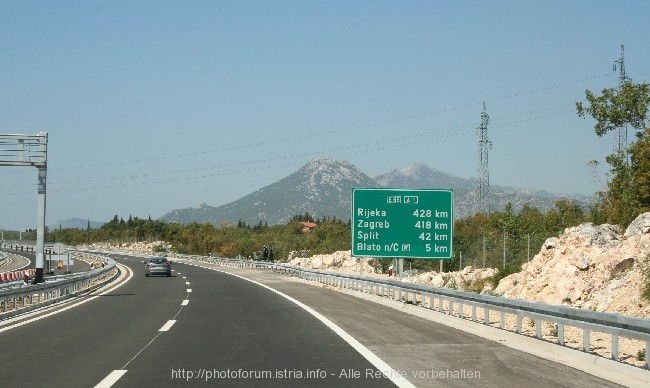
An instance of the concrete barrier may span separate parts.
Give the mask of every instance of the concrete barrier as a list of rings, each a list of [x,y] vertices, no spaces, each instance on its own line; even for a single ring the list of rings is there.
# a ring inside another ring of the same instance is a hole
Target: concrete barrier
[[[27,276],[30,279],[34,277],[36,273],[36,269],[28,269],[26,270],[21,270],[4,272],[0,273],[0,283],[11,282],[11,281],[22,280]]]

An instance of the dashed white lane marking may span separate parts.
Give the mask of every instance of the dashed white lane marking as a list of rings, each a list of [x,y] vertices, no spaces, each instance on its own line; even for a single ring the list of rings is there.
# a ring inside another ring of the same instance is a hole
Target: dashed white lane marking
[[[95,388],[109,388],[123,376],[127,371],[127,366],[141,354],[145,350],[164,332],[169,331],[176,321],[176,319],[171,319],[173,320],[168,320],[166,324],[161,327],[156,335],[145,346],[136,353],[134,357],[129,360],[122,368],[123,369],[113,371],[97,385],[96,384]],[[181,307],[174,317],[175,318],[179,315],[185,305],[186,306],[189,302],[188,298],[182,301]]]
[[[105,378],[98,384],[94,387],[97,388],[108,388],[110,387],[122,377],[127,371],[128,370],[114,370]]]
[[[176,322],[176,320],[168,320],[167,323],[160,328],[159,331],[164,332],[164,331],[168,331]]]
[[[231,273],[208,267],[186,263],[186,264],[223,273],[229,275],[234,276],[265,288],[287,299],[305,310],[331,329],[340,337],[358,352],[376,368],[380,371],[395,384],[401,388],[415,388],[415,386],[376,355],[348,333],[327,318],[310,307],[295,299],[290,296],[268,286],[253,280]]]
[[[192,292],[192,289],[187,289],[187,292],[190,293]]]

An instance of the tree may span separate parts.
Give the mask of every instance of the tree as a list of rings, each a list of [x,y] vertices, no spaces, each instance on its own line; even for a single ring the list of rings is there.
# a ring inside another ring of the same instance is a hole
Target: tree
[[[630,148],[631,157],[632,179],[633,185],[637,190],[636,194],[640,213],[650,211],[650,128],[646,127],[644,132],[638,135],[638,139]]]
[[[628,125],[637,130],[636,135],[637,141],[626,148],[619,149],[605,159],[611,167],[611,178],[607,186],[608,190],[599,194],[600,201],[599,205],[608,222],[625,225],[632,221],[648,204],[648,178],[650,174],[650,164],[647,160],[650,139],[647,135],[648,129],[644,131],[650,100],[650,84],[646,83],[638,84],[628,80],[618,88],[607,88],[602,91],[602,95],[598,96],[589,90],[585,92],[589,106],[584,106],[582,102],[576,102],[577,115],[584,118],[588,114],[596,120],[595,129],[596,135],[600,137],[613,130],[619,129]]]
[[[583,210],[578,203],[574,200],[564,199],[560,199],[555,202],[555,206],[558,211],[560,223],[560,227],[564,228],[572,226],[577,226],[585,219]]]

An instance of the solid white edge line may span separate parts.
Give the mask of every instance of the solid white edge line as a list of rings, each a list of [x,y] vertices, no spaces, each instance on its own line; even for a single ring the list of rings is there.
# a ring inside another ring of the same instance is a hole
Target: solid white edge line
[[[126,370],[114,370],[106,377],[99,383],[94,387],[97,388],[108,388],[112,386],[116,382],[128,371]]]
[[[62,312],[80,305],[113,291],[125,284],[133,277],[133,272],[127,267],[120,264],[116,264],[125,270],[127,274],[125,279],[119,284],[114,286],[110,285],[104,286],[100,288],[101,292],[91,297],[70,302],[71,304],[56,310],[30,319],[20,320],[16,323],[1,327],[0,328],[0,332],[6,331],[29,323],[37,321]],[[15,318],[22,318],[19,316]]]
[[[237,277],[265,288],[283,297],[304,309],[331,329],[365,358],[395,384],[399,387],[408,388],[415,388],[415,386],[376,355],[353,337],[327,318],[310,307],[295,299],[290,296],[261,283],[238,275],[212,268],[194,265],[198,267],[212,270]]]
[[[158,330],[162,332],[166,331],[169,331],[171,327],[175,324],[176,320],[169,320]]]

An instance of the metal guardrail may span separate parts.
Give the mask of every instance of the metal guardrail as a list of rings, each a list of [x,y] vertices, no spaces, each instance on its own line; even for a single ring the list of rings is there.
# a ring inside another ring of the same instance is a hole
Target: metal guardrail
[[[645,342],[645,369],[649,368],[648,358],[650,347],[650,319],[625,316],[620,314],[600,312],[589,310],[506,298],[488,295],[392,280],[377,279],[317,270],[311,270],[279,263],[272,263],[244,260],[239,260],[174,254],[169,256],[226,266],[272,270],[310,281],[319,282],[327,285],[355,290],[409,303],[457,317],[490,325],[490,312],[499,312],[499,328],[505,329],[506,313],[516,317],[516,334],[523,334],[522,326],[525,319],[534,320],[536,338],[542,339],[542,322],[548,322],[555,325],[557,333],[557,344],[565,346],[565,327],[574,327],[582,330],[582,351],[591,353],[591,332],[611,334],[611,359],[619,361],[619,341],[621,337]],[[471,306],[471,315],[465,315],[464,306]],[[482,309],[483,317],[479,319],[477,309]]]
[[[19,252],[35,253],[35,246],[33,245],[15,242],[5,241],[0,247],[4,249]]]
[[[19,314],[43,307],[97,288],[119,276],[119,269],[115,273],[116,263],[113,259],[101,255],[77,252],[77,256],[100,260],[104,263],[104,267],[77,274],[54,276],[46,278],[46,282],[33,285],[26,284],[22,281],[18,282],[7,283],[0,288],[0,320]]]

